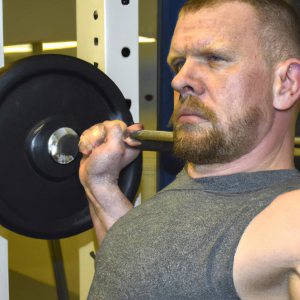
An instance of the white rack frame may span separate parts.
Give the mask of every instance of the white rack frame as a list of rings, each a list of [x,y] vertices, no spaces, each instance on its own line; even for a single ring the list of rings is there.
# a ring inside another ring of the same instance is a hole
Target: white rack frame
[[[112,79],[122,92],[125,98],[131,100],[131,106],[130,110],[135,123],[139,123],[139,47],[138,0],[130,0],[128,5],[123,5],[121,0],[76,0],[77,53],[77,57],[95,65]],[[95,250],[92,242],[79,250],[80,278],[80,300],[86,300],[92,280],[92,276],[87,277],[85,274],[94,274],[94,263],[88,253]],[[127,57],[122,56],[122,48],[130,48],[130,55]]]
[[[138,0],[130,0],[129,5],[123,5],[121,0],[77,0],[76,4],[77,34],[77,57],[93,64],[98,64],[98,68],[104,72],[114,81],[121,91],[126,99],[130,99],[132,103],[130,110],[135,123],[139,122],[139,84],[138,21]],[[130,49],[130,54],[127,58],[122,56],[122,49],[126,47]],[[94,14],[99,16],[96,20]],[[96,38],[98,42],[94,43]]]
[[[1,300],[9,300],[9,287],[8,266],[8,241],[4,238],[0,236],[0,290]],[[4,54],[3,33],[3,5],[2,0],[0,0],[0,67],[1,69],[4,65]]]

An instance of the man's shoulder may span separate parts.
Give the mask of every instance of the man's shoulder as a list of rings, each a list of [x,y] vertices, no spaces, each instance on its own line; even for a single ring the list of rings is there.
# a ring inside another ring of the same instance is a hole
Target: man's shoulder
[[[267,220],[270,230],[277,228],[278,233],[283,233],[285,236],[289,232],[292,234],[298,232],[299,234],[299,247],[300,245],[300,185],[298,189],[293,190],[284,193],[278,196],[258,217],[260,217],[262,221]]]
[[[275,211],[277,211],[282,214],[284,214],[288,212],[293,214],[294,213],[298,214],[299,222],[300,220],[300,185],[298,189],[287,192],[284,193],[280,195],[272,202],[271,206],[274,206]]]
[[[276,215],[280,215],[282,217],[278,220],[282,220],[281,222],[283,227],[285,227],[283,222],[296,226],[295,228],[299,233],[299,243],[300,241],[300,186],[299,189],[287,192],[280,195],[276,198],[270,206],[270,210]]]
[[[298,189],[281,194],[264,210],[251,222],[247,230],[250,238],[257,241],[257,250],[265,248],[271,253],[273,252],[276,258],[281,257],[281,262],[285,261],[286,259],[290,261],[300,261],[300,187]]]
[[[235,255],[235,266],[234,270],[235,284],[238,286],[247,282],[247,289],[249,285],[251,281],[253,291],[257,290],[257,287],[267,286],[271,289],[277,290],[279,286],[288,284],[287,278],[292,274],[296,274],[300,267],[300,187],[298,189],[281,194],[266,208],[260,214],[255,217],[246,229],[241,239]]]

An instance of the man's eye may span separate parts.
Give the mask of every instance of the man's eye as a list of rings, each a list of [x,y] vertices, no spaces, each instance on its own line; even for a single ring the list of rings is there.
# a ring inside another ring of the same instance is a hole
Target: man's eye
[[[221,57],[219,56],[211,55],[213,56],[209,56],[208,59],[210,61],[216,62],[223,61],[225,60]]]
[[[174,71],[177,73],[179,73],[182,68],[184,64],[184,62],[179,62],[175,64],[174,67]]]

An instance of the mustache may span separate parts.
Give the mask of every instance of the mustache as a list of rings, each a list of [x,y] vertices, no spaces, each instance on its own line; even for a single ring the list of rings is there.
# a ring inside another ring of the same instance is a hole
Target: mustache
[[[178,109],[174,110],[170,120],[167,126],[167,127],[171,127],[174,124],[176,124],[177,120],[183,111],[186,110],[205,119],[213,123],[216,123],[217,119],[216,113],[198,98],[191,95],[184,96],[184,98],[181,94],[179,98],[180,105],[176,108]]]

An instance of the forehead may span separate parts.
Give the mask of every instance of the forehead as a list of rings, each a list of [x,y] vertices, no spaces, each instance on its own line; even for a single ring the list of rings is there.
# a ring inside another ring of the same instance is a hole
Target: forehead
[[[242,40],[244,45],[253,43],[253,39],[255,38],[255,31],[258,21],[256,13],[253,7],[246,3],[236,2],[228,2],[223,4],[210,7],[203,8],[196,12],[189,12],[181,16],[178,21],[175,29],[172,41],[171,48],[176,51],[183,47],[188,50],[198,46],[203,47],[216,43],[221,44],[230,44],[236,47],[240,46]]]

